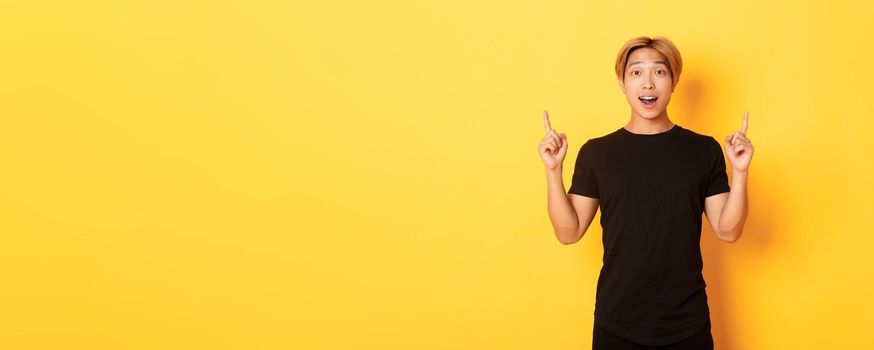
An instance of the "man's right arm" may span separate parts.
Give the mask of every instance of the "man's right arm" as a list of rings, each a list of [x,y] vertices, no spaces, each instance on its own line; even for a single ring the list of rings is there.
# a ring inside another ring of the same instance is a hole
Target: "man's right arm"
[[[580,240],[587,230],[593,219],[598,209],[598,199],[565,192],[561,167],[546,171],[548,190],[548,211],[556,237],[563,244],[573,244]]]

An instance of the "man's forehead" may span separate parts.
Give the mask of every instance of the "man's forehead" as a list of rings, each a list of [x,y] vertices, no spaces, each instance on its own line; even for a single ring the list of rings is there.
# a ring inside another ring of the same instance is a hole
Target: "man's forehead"
[[[653,65],[660,64],[667,66],[667,62],[660,60],[656,61],[637,61],[632,62],[628,65],[629,67],[636,64],[650,63],[651,62]]]
[[[667,58],[660,52],[652,48],[648,47],[642,47],[631,52],[628,57],[629,62],[626,67],[630,67],[631,65],[647,63],[652,63],[652,65],[662,64],[663,65],[668,66],[667,62]]]

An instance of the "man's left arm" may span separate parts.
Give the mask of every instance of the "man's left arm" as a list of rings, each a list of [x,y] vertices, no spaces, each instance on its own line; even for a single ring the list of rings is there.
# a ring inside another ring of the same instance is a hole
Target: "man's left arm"
[[[705,201],[705,211],[712,228],[719,239],[728,242],[734,242],[741,236],[748,211],[748,193],[747,188],[749,168],[754,149],[750,141],[746,136],[748,124],[748,112],[745,112],[741,130],[725,138],[725,147],[727,155],[732,165],[732,175],[730,192],[707,197]]]

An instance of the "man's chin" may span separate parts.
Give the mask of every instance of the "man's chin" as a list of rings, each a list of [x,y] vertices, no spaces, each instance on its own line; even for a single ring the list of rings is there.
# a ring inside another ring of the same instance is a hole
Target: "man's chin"
[[[640,111],[639,110],[638,115],[644,119],[651,120],[657,119],[662,113],[661,111],[657,111],[647,110],[645,111]]]

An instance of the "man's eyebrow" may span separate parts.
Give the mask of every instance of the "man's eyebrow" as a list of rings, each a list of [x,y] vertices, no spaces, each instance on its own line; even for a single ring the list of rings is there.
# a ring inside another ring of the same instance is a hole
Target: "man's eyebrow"
[[[645,63],[644,61],[635,61],[637,62],[633,62],[628,65],[629,67],[636,64]],[[662,64],[667,66],[667,63],[663,61],[655,61],[654,64]]]

